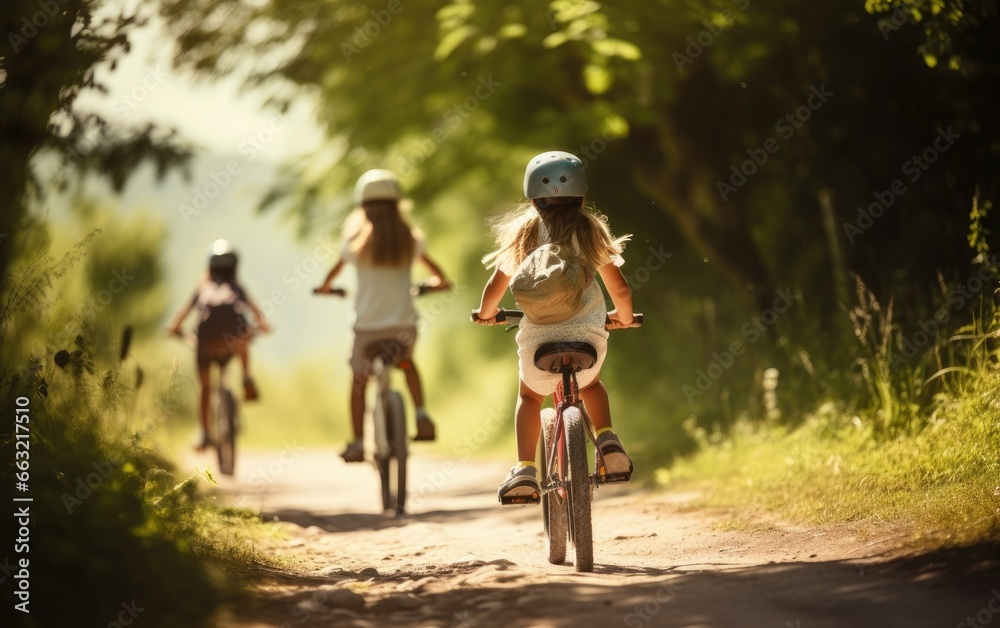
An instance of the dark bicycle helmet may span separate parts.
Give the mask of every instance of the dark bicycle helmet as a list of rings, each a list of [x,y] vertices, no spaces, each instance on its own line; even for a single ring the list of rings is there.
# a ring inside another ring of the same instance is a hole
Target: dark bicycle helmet
[[[211,245],[209,253],[209,270],[210,272],[235,270],[238,262],[238,256],[230,243],[224,239],[218,239]]]

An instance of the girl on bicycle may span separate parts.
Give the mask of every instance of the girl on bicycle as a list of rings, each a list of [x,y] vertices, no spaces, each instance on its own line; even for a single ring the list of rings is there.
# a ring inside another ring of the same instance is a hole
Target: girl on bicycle
[[[224,367],[233,355],[238,355],[242,365],[245,401],[254,401],[259,395],[249,372],[249,343],[255,328],[248,323],[247,312],[252,313],[256,322],[256,329],[266,333],[269,329],[263,314],[236,279],[238,259],[237,253],[226,240],[219,239],[213,244],[210,250],[207,274],[196,289],[192,298],[175,316],[168,328],[168,334],[183,336],[181,325],[192,309],[199,312],[196,355],[200,386],[199,414],[201,433],[196,449],[200,452],[211,444],[208,429],[211,388],[210,366],[214,362]]]
[[[346,263],[354,264],[357,274],[357,289],[354,343],[350,360],[352,371],[351,398],[351,417],[354,440],[349,443],[341,455],[346,462],[360,462],[364,460],[363,435],[363,419],[365,408],[365,389],[372,374],[372,348],[389,354],[404,372],[415,408],[417,433],[415,440],[435,440],[435,426],[425,410],[420,377],[411,355],[417,333],[417,314],[412,302],[411,287],[411,264],[419,259],[434,275],[430,282],[436,289],[446,290],[450,285],[440,268],[426,253],[421,234],[405,220],[401,207],[402,193],[397,177],[391,171],[376,169],[364,173],[355,185],[356,208],[348,217],[344,225],[341,256],[315,293],[333,292],[332,284]]]
[[[606,316],[625,325],[633,321],[631,290],[619,267],[623,262],[620,255],[629,236],[614,238],[604,216],[585,206],[585,194],[588,189],[584,165],[578,157],[562,151],[541,153],[529,161],[524,178],[524,194],[527,199],[493,225],[496,249],[483,258],[484,265],[494,270],[485,287],[479,308],[474,312],[477,324],[494,324],[499,305],[516,269],[535,249],[545,244],[554,244],[574,253],[589,276],[589,283],[583,290],[580,309],[567,319],[547,324],[534,323],[526,317],[521,320],[516,338],[519,358],[519,394],[516,406],[515,429],[518,461],[511,469],[498,491],[498,497],[524,497],[537,502],[539,490],[534,459],[540,431],[540,410],[544,399],[554,391],[560,379],[560,374],[543,372],[533,364],[534,353],[541,344],[564,341],[588,342],[597,349],[598,359],[592,368],[579,373],[580,392],[597,434],[597,444],[603,455],[609,474],[631,474],[632,464],[612,426],[607,392],[598,375],[607,351]],[[593,278],[594,271],[600,275],[615,306],[613,311],[607,313],[602,289]]]

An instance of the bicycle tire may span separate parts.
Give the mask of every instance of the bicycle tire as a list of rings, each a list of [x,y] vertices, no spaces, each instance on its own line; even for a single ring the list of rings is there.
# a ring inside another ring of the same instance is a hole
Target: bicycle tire
[[[232,392],[224,388],[219,391],[219,401],[216,419],[216,446],[220,473],[232,476],[235,470],[236,402]]]
[[[569,527],[575,555],[574,567],[577,572],[589,572],[593,570],[593,546],[591,504],[591,489],[584,423],[579,408],[571,406],[564,411],[563,416],[565,430],[568,476]]]
[[[387,432],[390,421],[387,415],[389,409],[388,394],[383,394],[381,387],[375,398],[375,406],[371,408],[372,430],[375,444],[374,453],[374,464],[379,474],[383,513],[394,507],[395,503],[391,491],[391,467],[390,462],[392,457],[391,444],[388,440]],[[386,440],[384,446],[379,443]]]
[[[393,458],[395,462],[395,491],[390,508],[394,509],[397,515],[403,514],[405,510],[406,490],[407,483],[406,479],[408,448],[405,407],[400,393],[392,391],[389,396],[389,400],[386,417]]]
[[[390,457],[380,457],[376,456],[375,462],[379,473],[381,486],[382,502],[383,511],[387,511],[395,506],[392,498],[390,482]]]
[[[548,557],[548,561],[553,564],[561,564],[565,561],[567,545],[567,516],[566,512],[567,500],[560,498],[556,491],[541,494],[541,502]],[[547,467],[550,452],[555,443],[556,411],[552,408],[547,408],[541,411],[541,450],[539,458],[540,479],[543,484],[551,473]]]

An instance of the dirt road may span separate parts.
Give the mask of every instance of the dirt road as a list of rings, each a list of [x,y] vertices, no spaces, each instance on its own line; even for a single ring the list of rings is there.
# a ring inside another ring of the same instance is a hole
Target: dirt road
[[[997,566],[971,550],[960,553],[921,555],[900,549],[908,535],[898,528],[800,527],[770,523],[732,525],[734,514],[691,509],[689,495],[630,490],[626,487],[600,488],[594,503],[595,572],[575,573],[571,564],[553,566],[545,560],[540,511],[538,507],[499,507],[494,493],[507,468],[503,463],[446,462],[418,455],[411,459],[410,514],[398,519],[380,514],[377,473],[370,465],[345,465],[332,450],[303,450],[290,446],[285,449],[244,455],[236,478],[219,486],[224,499],[258,509],[266,520],[278,519],[286,537],[265,549],[294,559],[259,590],[255,603],[231,609],[221,623],[232,627],[383,626],[438,626],[461,628],[503,626],[769,626],[780,628],[818,628],[838,626],[1000,626],[1000,583]]]

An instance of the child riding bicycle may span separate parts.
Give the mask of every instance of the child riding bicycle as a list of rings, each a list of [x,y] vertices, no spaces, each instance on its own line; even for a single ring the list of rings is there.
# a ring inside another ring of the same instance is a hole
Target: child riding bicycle
[[[211,390],[210,366],[214,362],[223,367],[233,355],[238,355],[242,364],[245,401],[257,400],[258,392],[249,372],[249,343],[254,331],[247,318],[248,310],[256,320],[256,329],[266,333],[269,329],[263,314],[236,279],[238,256],[228,241],[219,239],[210,248],[207,274],[196,289],[192,298],[178,311],[167,330],[170,335],[182,336],[181,324],[192,310],[198,310],[196,359],[200,381],[199,414],[201,433],[196,449],[200,452],[211,445],[208,427]]]
[[[614,238],[604,216],[585,206],[585,195],[588,189],[584,165],[578,157],[562,151],[551,151],[532,157],[525,171],[524,194],[527,199],[493,225],[492,230],[497,248],[483,258],[484,265],[494,270],[484,289],[480,305],[474,313],[477,324],[494,324],[499,310],[498,306],[514,275],[522,271],[522,264],[540,248],[551,245],[581,268],[579,293],[572,298],[573,307],[567,311],[562,307],[533,314],[521,303],[527,315],[521,322],[516,336],[519,360],[519,393],[516,407],[515,428],[518,461],[511,469],[498,491],[499,498],[522,497],[536,503],[539,490],[534,459],[540,431],[540,410],[544,399],[554,391],[560,380],[560,374],[544,372],[534,366],[533,357],[539,345],[551,342],[588,342],[598,351],[598,358],[593,367],[580,373],[579,381],[580,393],[596,429],[597,441],[610,474],[631,474],[632,464],[612,426],[608,394],[598,375],[607,351],[606,317],[628,326],[633,320],[631,290],[619,267],[623,262],[620,254],[630,236]],[[614,311],[606,312],[603,292],[593,276],[595,272],[600,275],[615,306]]]
[[[333,292],[332,284],[346,263],[354,264],[357,274],[356,314],[354,328],[355,337],[350,362],[352,370],[351,401],[351,417],[354,440],[348,443],[341,456],[348,462],[364,461],[363,422],[365,407],[365,389],[372,374],[372,355],[368,353],[372,346],[381,347],[404,372],[415,408],[417,433],[415,440],[435,440],[435,426],[425,410],[420,377],[411,355],[417,334],[417,314],[412,302],[411,287],[411,264],[418,259],[432,272],[435,289],[447,289],[450,285],[439,266],[427,255],[420,232],[408,224],[401,209],[402,191],[395,173],[377,168],[364,173],[355,185],[355,202],[357,206],[345,221],[341,256],[315,293]]]

